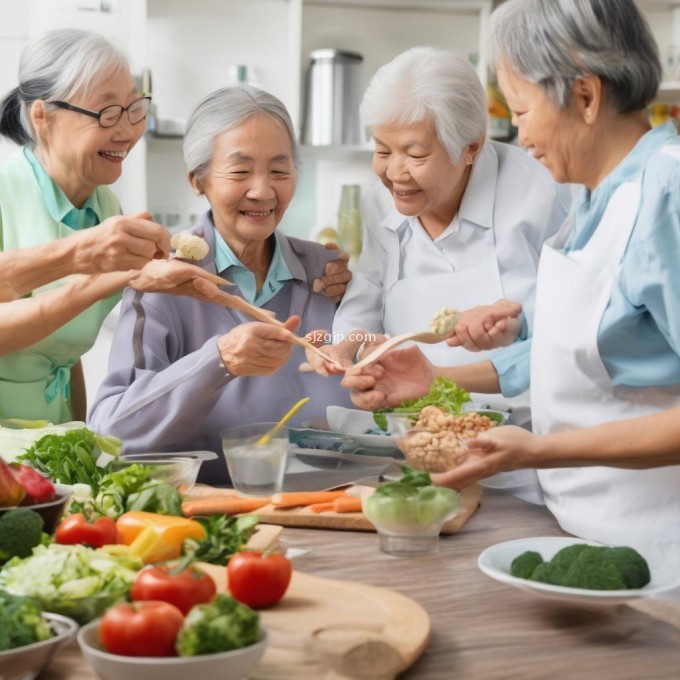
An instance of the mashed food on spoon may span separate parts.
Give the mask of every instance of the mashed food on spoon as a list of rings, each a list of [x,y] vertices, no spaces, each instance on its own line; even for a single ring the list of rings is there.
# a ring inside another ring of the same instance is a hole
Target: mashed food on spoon
[[[458,323],[460,315],[457,309],[450,307],[443,307],[436,312],[431,321],[429,327],[429,331],[438,335],[443,336],[448,336]]]

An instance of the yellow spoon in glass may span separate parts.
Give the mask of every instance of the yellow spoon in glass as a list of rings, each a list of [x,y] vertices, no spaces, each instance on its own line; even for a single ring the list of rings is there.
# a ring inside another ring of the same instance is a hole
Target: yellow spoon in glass
[[[280,420],[275,426],[256,441],[256,445],[264,445],[268,444],[270,440],[278,431],[282,426],[286,424],[299,409],[311,399],[308,397],[304,397],[295,404]]]

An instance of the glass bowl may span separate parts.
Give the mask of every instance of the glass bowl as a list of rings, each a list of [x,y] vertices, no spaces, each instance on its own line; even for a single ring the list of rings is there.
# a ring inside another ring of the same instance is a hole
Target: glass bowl
[[[438,548],[438,540],[442,525],[460,511],[460,498],[457,492],[444,487],[428,486],[418,489],[414,494],[398,496],[387,496],[375,493],[375,489],[364,487],[362,494],[362,513],[375,526],[380,538],[380,549],[386,553],[399,556],[417,555],[436,552]]]
[[[417,469],[429,472],[442,472],[463,463],[467,456],[467,441],[485,431],[502,423],[502,417],[493,416],[494,411],[485,413],[475,411],[465,412],[458,415],[448,414],[438,407],[428,406],[423,409],[417,421],[413,425],[413,419],[407,417],[393,418],[394,433],[393,438],[396,444],[404,454],[407,464]]]
[[[125,455],[113,460],[111,464],[111,471],[118,471],[126,468],[134,464],[140,464],[152,468],[152,478],[164,483],[170,484],[184,494],[188,493],[193,487],[196,482],[202,462],[206,460],[217,459],[217,454],[206,451],[199,451],[195,452],[161,453],[142,453]]]

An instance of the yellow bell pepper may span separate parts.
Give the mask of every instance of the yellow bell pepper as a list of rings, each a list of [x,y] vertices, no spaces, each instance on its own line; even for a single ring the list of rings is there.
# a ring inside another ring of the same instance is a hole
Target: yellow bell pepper
[[[152,562],[173,559],[179,557],[184,540],[189,538],[199,541],[205,539],[206,534],[204,529],[200,523],[186,518],[139,511],[131,511],[120,516],[116,522],[119,540],[123,544],[129,546],[131,553],[140,557],[146,562]]]

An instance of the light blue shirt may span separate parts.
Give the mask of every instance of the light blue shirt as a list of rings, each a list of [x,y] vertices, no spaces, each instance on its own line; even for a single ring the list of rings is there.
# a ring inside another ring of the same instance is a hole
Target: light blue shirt
[[[75,230],[81,229],[98,225],[101,221],[101,211],[95,194],[91,195],[80,209],[76,208],[71,202],[60,187],[55,183],[45,170],[31,149],[24,147],[23,152],[32,169],[40,190],[45,202],[48,213],[56,222],[60,222]]]
[[[627,156],[592,193],[584,189],[574,207],[574,226],[563,252],[582,249],[595,231],[614,192],[621,184],[638,176],[644,170],[640,208],[622,264],[621,274],[601,321],[598,333],[598,347],[603,362],[614,385],[635,387],[680,385],[680,163],[677,157],[656,152],[667,142],[680,148],[680,140],[672,123],[667,123],[646,133]],[[529,387],[531,338],[498,351],[491,359],[499,375],[502,393],[511,397]]]
[[[215,228],[215,265],[218,273],[238,286],[244,299],[253,304],[260,307],[273,298],[283,287],[285,282],[294,278],[289,269],[282,255],[278,234],[274,231],[275,243],[274,252],[267,276],[261,290],[257,292],[255,275],[243,265],[217,230]]]

